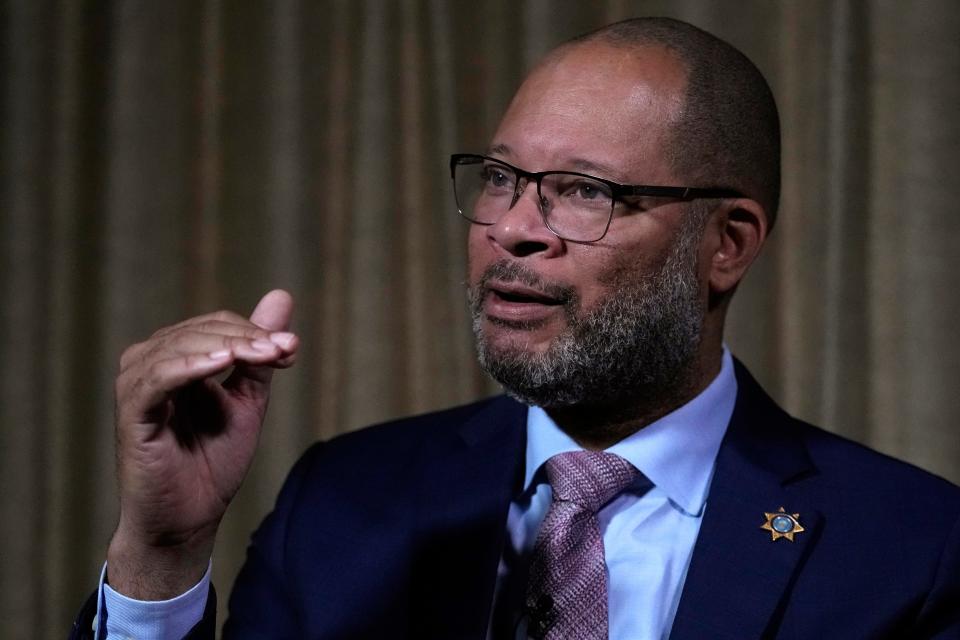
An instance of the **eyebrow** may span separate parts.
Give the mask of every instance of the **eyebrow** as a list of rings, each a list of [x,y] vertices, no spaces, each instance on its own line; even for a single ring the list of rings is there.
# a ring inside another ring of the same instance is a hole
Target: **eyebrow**
[[[607,179],[619,182],[624,182],[625,175],[608,165],[580,158],[575,158],[571,160],[571,165],[577,170],[586,173],[596,174]]]
[[[487,148],[485,155],[497,154],[511,156],[511,148],[505,144],[499,143],[494,145]]]
[[[614,181],[622,182],[625,177],[622,173],[611,166],[582,158],[574,158],[569,161],[569,168],[554,170],[570,170],[593,174]],[[499,143],[488,147],[484,154],[489,155],[500,155],[509,157],[513,155],[510,145]]]

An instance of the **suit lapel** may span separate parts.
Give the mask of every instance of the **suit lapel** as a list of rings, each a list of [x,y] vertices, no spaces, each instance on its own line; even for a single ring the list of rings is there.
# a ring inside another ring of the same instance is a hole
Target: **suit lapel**
[[[414,638],[484,638],[490,614],[498,564],[503,548],[507,513],[511,499],[522,487],[525,435],[526,407],[505,398],[493,401],[456,430],[451,430],[449,440],[431,443],[423,454],[417,539],[419,543],[413,588]]]
[[[782,608],[798,570],[818,538],[822,520],[814,505],[806,503],[797,489],[815,470],[804,445],[795,435],[789,424],[791,419],[771,401],[741,365],[737,362],[738,398],[734,414],[719,453],[702,525],[694,550],[671,635],[671,640],[684,640],[703,637],[744,639],[766,637],[777,625]],[[766,520],[764,513],[777,511],[781,507],[796,515],[804,531],[795,535],[792,542],[784,538],[773,540],[771,533],[760,528]]]

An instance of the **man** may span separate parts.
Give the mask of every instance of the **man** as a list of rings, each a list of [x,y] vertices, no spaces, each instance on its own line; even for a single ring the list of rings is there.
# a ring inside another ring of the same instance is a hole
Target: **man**
[[[292,471],[274,510],[257,532],[233,593],[224,636],[246,638],[513,638],[801,638],[960,637],[960,491],[948,483],[790,418],[775,405],[722,346],[724,319],[732,294],[759,252],[775,219],[779,186],[779,135],[775,105],[759,72],[737,50],[691,26],[671,20],[643,19],[615,24],[556,49],[536,67],[515,95],[485,155],[460,154],[451,159],[458,208],[469,221],[469,294],[481,363],[512,395],[357,432],[311,448]],[[214,601],[206,575],[216,529],[251,460],[266,406],[271,370],[293,364],[298,338],[287,331],[293,302],[285,292],[270,292],[247,319],[224,311],[169,327],[125,351],[117,384],[121,517],[108,552],[105,585],[76,625],[82,638],[99,603],[101,629],[160,637],[213,637]],[[222,386],[211,377],[235,367]]]

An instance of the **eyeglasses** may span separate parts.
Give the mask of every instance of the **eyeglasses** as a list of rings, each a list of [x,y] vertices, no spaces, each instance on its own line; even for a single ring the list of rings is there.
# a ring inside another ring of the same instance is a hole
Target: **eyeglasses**
[[[645,197],[687,200],[702,198],[740,197],[740,193],[728,189],[635,185],[624,185],[608,180],[576,172],[563,171],[529,172],[488,156],[469,154],[454,154],[449,161],[457,206],[460,214],[472,223],[492,226],[517,203],[528,184],[536,183],[539,209],[546,227],[559,238],[574,242],[594,242],[604,238],[618,203],[635,208],[637,199]]]

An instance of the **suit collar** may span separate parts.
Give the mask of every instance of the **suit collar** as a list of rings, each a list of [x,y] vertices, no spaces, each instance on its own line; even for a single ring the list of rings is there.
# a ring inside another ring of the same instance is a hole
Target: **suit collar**
[[[704,519],[694,550],[671,636],[675,640],[709,637],[718,638],[758,638],[776,626],[794,577],[817,540],[822,519],[815,505],[806,502],[799,490],[804,480],[817,472],[805,447],[792,425],[792,419],[773,403],[743,366],[737,362],[738,399],[730,425],[718,455],[715,474],[707,500]],[[759,527],[766,521],[764,513],[777,511],[781,506],[791,513],[797,513],[805,531],[796,535],[793,542],[782,538],[773,542],[771,534]]]

